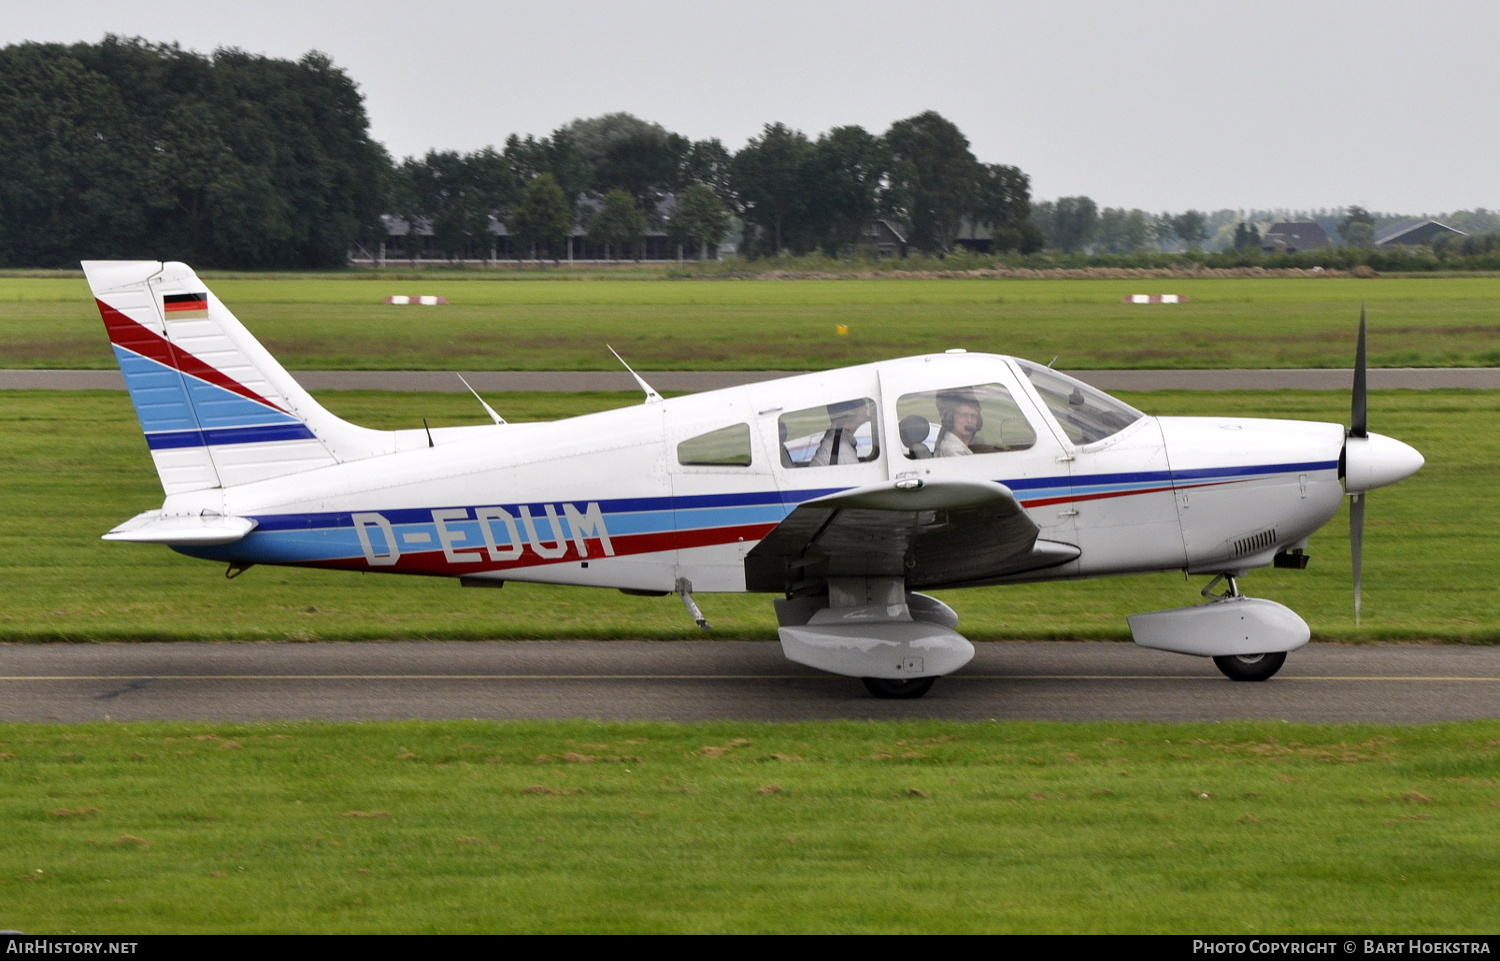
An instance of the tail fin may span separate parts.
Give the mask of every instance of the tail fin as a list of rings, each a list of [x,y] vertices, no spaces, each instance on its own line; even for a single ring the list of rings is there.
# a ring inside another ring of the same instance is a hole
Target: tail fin
[[[185,264],[150,261],[95,261],[82,263],[167,495],[237,485],[387,453],[395,447],[392,434],[351,425],[322,408],[255,339]]]

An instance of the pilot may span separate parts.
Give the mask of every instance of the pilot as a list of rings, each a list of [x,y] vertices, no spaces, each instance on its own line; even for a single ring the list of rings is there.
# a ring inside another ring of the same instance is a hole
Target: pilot
[[[858,463],[859,458],[855,435],[856,431],[871,420],[872,415],[870,402],[863,399],[831,403],[827,408],[830,424],[813,456],[807,463],[811,466],[821,466]]]
[[[983,425],[983,415],[979,403],[969,391],[957,391],[940,394],[936,399],[942,426],[935,443],[935,457],[968,456],[974,452],[972,448]]]

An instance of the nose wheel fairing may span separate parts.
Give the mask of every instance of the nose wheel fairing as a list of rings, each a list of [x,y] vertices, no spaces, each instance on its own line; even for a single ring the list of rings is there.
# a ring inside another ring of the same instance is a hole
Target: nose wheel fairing
[[[1132,615],[1127,618],[1134,642],[1143,647],[1204,657],[1217,657],[1294,651],[1310,640],[1310,628],[1302,618],[1289,608],[1274,601],[1240,595],[1193,606]]]

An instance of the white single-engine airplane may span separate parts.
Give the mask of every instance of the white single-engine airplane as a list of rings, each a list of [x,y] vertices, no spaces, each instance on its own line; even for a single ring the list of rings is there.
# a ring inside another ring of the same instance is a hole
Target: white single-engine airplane
[[[1151,417],[1066,375],[1021,359],[959,351],[894,360],[664,400],[641,381],[646,404],[547,423],[508,424],[485,405],[493,425],[381,432],[349,424],[320,407],[183,263],[125,261],[83,263],[166,494],[165,502],[103,535],[109,540],[165,544],[187,555],[227,562],[232,574],[259,563],[457,577],[465,586],[498,586],[509,580],[614,588],[631,594],[678,595],[702,627],[693,591],[774,593],[784,655],[816,669],[856,677],[877,697],[916,698],[974,655],[952,608],[918,590],[1175,570],[1213,576],[1201,604],[1129,617],[1134,640],[1145,647],[1209,657],[1233,680],[1265,680],[1311,635],[1307,624],[1286,606],[1240,594],[1235,578],[1264,565],[1305,567],[1307,538],[1334,515],[1344,493],[1350,494],[1357,612],[1363,492],[1404,479],[1424,464],[1416,449],[1367,430],[1363,320],[1356,361],[1352,425],[1217,417]]]

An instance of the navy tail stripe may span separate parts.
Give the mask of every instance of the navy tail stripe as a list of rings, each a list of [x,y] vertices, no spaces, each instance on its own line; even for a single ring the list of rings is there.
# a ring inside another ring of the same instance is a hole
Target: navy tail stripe
[[[148,446],[151,450],[232,445],[292,440],[315,439],[315,435],[303,423],[291,423],[244,427],[147,433]]]

